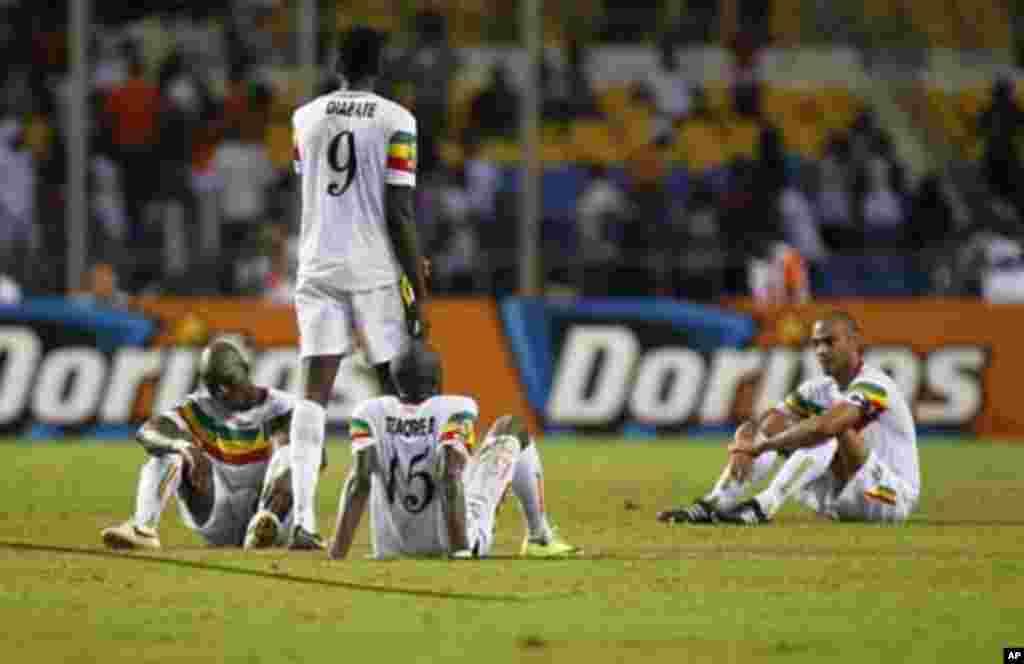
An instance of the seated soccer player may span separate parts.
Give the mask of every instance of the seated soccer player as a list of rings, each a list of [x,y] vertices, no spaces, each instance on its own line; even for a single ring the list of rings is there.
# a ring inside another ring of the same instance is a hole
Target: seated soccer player
[[[879,369],[863,365],[860,328],[853,318],[839,311],[814,322],[811,344],[825,375],[804,382],[777,407],[753,422],[746,422],[736,430],[734,443],[729,447],[730,460],[712,491],[688,506],[658,513],[661,522],[762,524],[768,522],[789,498],[796,497],[802,504],[823,515],[837,520],[895,522],[905,520],[918,503],[920,479],[916,432],[910,406],[892,379]],[[779,460],[781,464],[768,486],[749,500],[742,500],[753,486],[770,477]]]
[[[491,554],[497,509],[509,486],[520,501],[528,530],[520,554],[530,557],[561,557],[577,554],[580,550],[560,539],[548,521],[543,500],[543,472],[536,444],[518,419],[507,415],[498,419],[477,448],[475,437],[479,407],[471,397],[440,394],[442,373],[439,355],[420,342],[414,342],[408,351],[391,362],[391,375],[399,396],[384,396],[362,402],[354,411],[350,426],[353,466],[342,490],[335,536],[328,551],[331,558],[342,559],[347,556],[364,510],[369,502],[374,557],[430,556],[483,557]]]
[[[149,456],[140,473],[134,517],[125,523],[102,530],[102,541],[112,549],[160,549],[157,524],[172,495],[176,497],[184,523],[211,545],[259,548],[287,544],[296,549],[322,549],[320,541],[306,540],[286,542],[293,506],[288,438],[293,401],[289,394],[252,384],[248,357],[242,347],[225,338],[212,342],[201,354],[199,372],[202,386],[178,406],[145,422],[136,437]]]

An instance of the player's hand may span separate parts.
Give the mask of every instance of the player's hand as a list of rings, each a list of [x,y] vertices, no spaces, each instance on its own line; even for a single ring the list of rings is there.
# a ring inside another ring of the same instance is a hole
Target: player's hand
[[[741,428],[735,434],[734,441],[728,448],[730,463],[730,472],[733,478],[740,481],[745,480],[749,475],[756,455],[755,446],[755,438],[752,432],[747,428]]]
[[[426,338],[428,333],[428,326],[422,314],[419,301],[411,284],[407,276],[403,275],[400,285],[401,295],[405,314],[407,329],[410,336],[415,339],[419,339]]]
[[[422,276],[423,283],[425,286],[429,286],[432,275],[432,263],[429,258],[425,257],[422,259],[420,268]]]
[[[212,465],[208,456],[197,446],[191,445],[182,449],[181,453],[186,462],[185,472],[187,480],[194,491],[198,494],[204,496],[211,495],[213,488],[213,478]]]

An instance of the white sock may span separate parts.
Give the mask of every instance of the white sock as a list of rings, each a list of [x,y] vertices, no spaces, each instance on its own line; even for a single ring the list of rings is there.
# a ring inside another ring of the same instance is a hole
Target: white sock
[[[134,519],[135,525],[156,530],[161,516],[171,496],[175,495],[181,483],[185,460],[178,454],[166,454],[164,455],[151,457],[143,466],[140,472],[136,501],[136,507]]]
[[[315,497],[323,451],[326,422],[326,410],[314,401],[301,400],[296,403],[292,416],[290,431],[290,444],[292,477],[295,523],[310,533],[317,533],[315,506]]]
[[[768,451],[757,456],[754,460],[748,476],[742,480],[735,479],[731,473],[731,465],[727,464],[714,488],[703,499],[712,504],[719,510],[729,510],[737,504],[748,489],[767,478],[779,457],[775,451]]]
[[[822,444],[814,447],[799,449],[793,452],[780,469],[766,489],[755,496],[766,515],[772,516],[780,509],[786,500],[796,494],[803,488],[827,472],[839,444],[834,438]]]
[[[543,477],[543,469],[535,441],[531,439],[531,443],[519,456],[511,483],[511,487],[519,502],[523,513],[529,538],[547,541],[552,535],[545,511]]]

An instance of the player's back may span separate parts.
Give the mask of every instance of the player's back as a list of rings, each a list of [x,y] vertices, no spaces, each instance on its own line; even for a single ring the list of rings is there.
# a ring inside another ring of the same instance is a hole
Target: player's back
[[[440,395],[418,404],[404,404],[393,396],[375,398],[362,403],[354,410],[350,427],[354,452],[371,445],[375,446],[377,465],[373,468],[370,507],[374,553],[378,557],[443,554],[449,550],[439,466],[446,447],[453,447],[457,452],[468,454],[467,446],[472,445],[478,409],[475,400],[464,396]]]
[[[293,115],[296,169],[301,175],[302,212],[298,281],[316,280],[329,287],[346,292],[371,289],[398,282],[399,268],[388,236],[385,212],[385,189],[387,184],[415,186],[416,126],[412,114],[402,106],[370,91],[340,90],[319,97],[299,108]]]

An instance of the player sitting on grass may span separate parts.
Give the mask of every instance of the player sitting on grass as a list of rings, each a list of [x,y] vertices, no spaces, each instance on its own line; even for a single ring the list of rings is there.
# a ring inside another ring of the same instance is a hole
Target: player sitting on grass
[[[688,507],[658,513],[658,519],[665,522],[762,524],[769,521],[789,497],[795,496],[806,506],[832,519],[888,522],[905,520],[918,502],[920,479],[915,427],[908,404],[895,383],[883,371],[863,365],[860,331],[855,319],[839,311],[814,322],[811,344],[825,375],[802,383],[783,403],[754,421],[739,426],[730,450],[730,461],[712,491]],[[786,459],[766,489],[749,500],[740,502],[750,487],[768,477],[779,458]]]
[[[544,509],[542,468],[536,444],[516,417],[504,416],[497,420],[479,447],[475,449],[475,429],[478,416],[478,405],[470,397],[440,394],[441,368],[439,355],[418,341],[391,363],[392,378],[399,395],[366,400],[355,409],[350,426],[353,460],[352,470],[343,487],[335,536],[328,551],[331,558],[345,559],[368,501],[374,558],[426,556],[483,557],[491,553],[496,512],[509,486],[521,503],[528,531],[520,554],[530,557],[559,557],[577,554],[579,550],[560,539],[548,522]]]
[[[251,382],[249,361],[241,347],[224,338],[211,343],[201,354],[199,373],[202,386],[179,406],[147,421],[135,436],[150,457],[141,469],[134,519],[101,532],[105,545],[114,549],[161,548],[156,528],[171,495],[176,496],[184,523],[212,545],[260,548],[284,544],[293,512],[288,437],[293,401],[291,395],[258,386]],[[290,543],[292,548],[319,548],[300,541]]]

